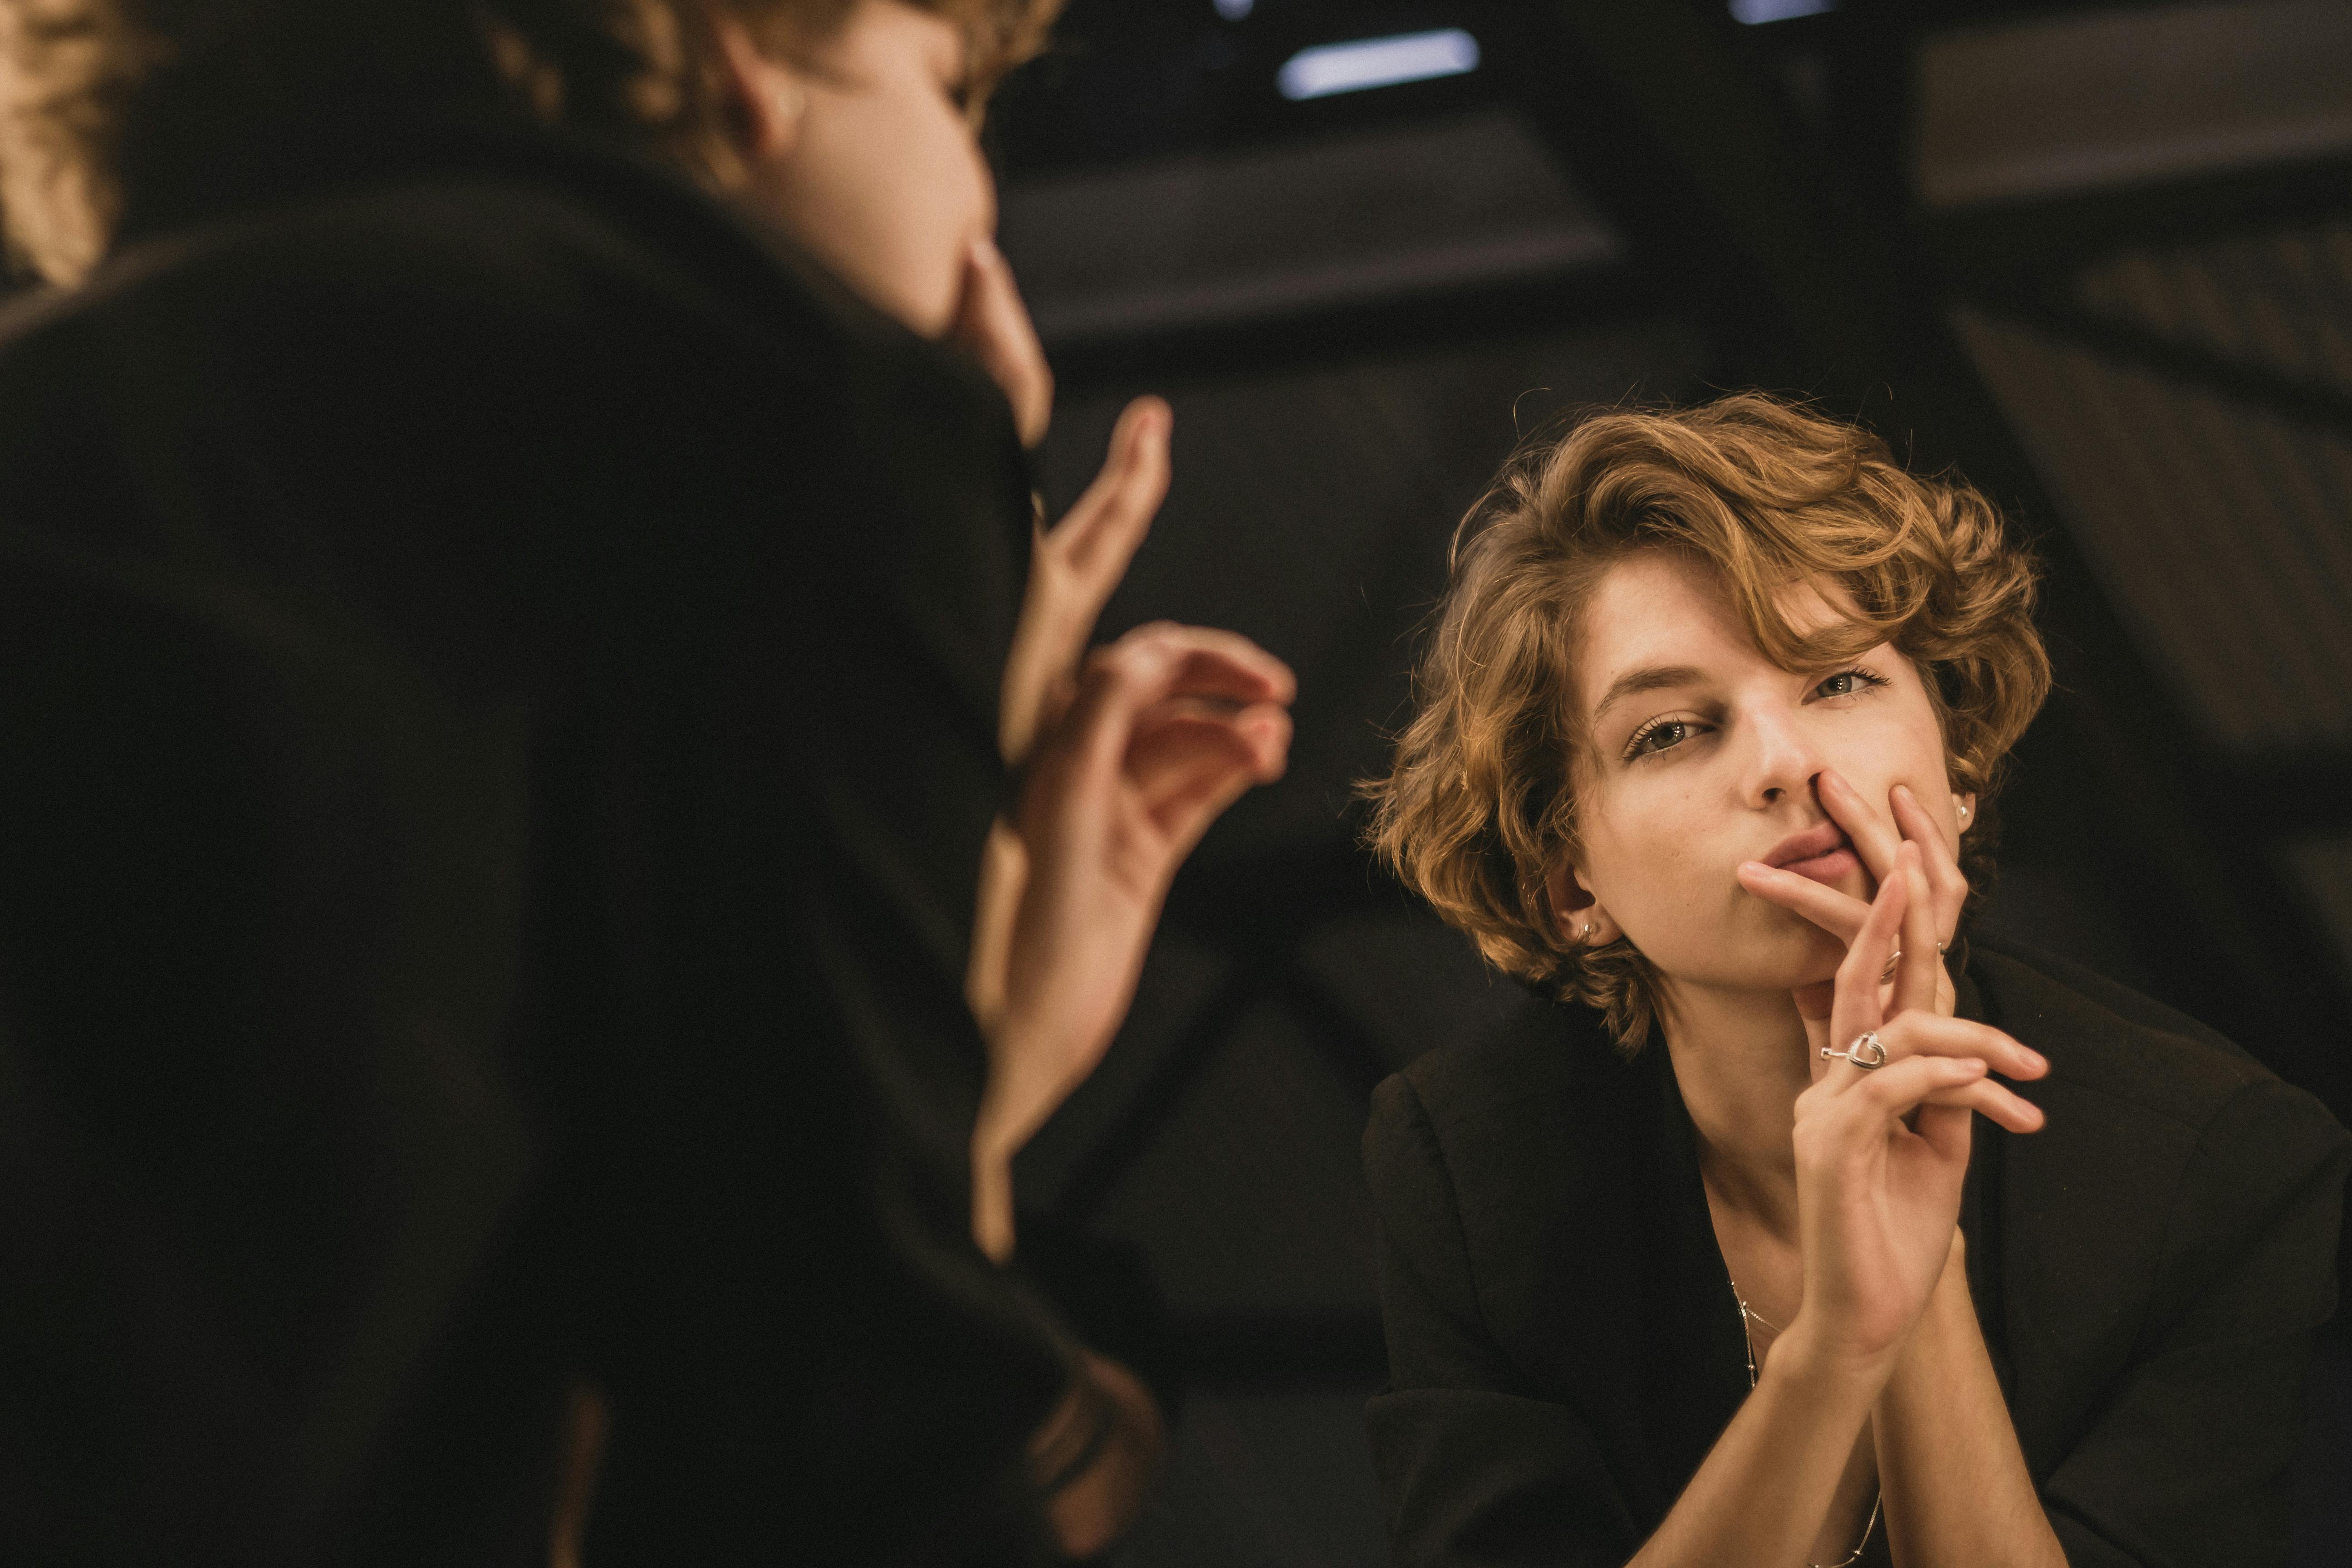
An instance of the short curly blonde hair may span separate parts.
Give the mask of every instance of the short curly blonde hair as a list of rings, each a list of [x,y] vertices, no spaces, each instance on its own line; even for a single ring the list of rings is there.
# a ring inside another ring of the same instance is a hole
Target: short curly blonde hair
[[[1415,676],[1416,713],[1399,739],[1391,773],[1362,786],[1374,806],[1366,839],[1381,859],[1504,970],[1599,1009],[1622,1051],[1638,1052],[1656,1018],[1655,973],[1626,940],[1588,952],[1566,941],[1546,888],[1549,872],[1577,858],[1578,761],[1588,742],[1576,679],[1580,611],[1609,568],[1636,552],[1673,550],[1703,563],[1720,579],[1760,651],[1790,670],[1820,669],[1887,641],[1918,666],[1943,732],[1953,788],[1979,795],[1979,829],[1963,841],[1971,884],[1982,888],[1990,871],[1986,813],[2009,752],[2048,695],[2051,666],[2032,620],[2038,569],[1987,497],[1964,483],[1909,474],[1875,436],[1778,398],[1745,392],[1687,410],[1599,412],[1517,452],[1456,531],[1449,587]],[[1807,634],[1780,607],[1783,590],[1801,581],[1843,589],[1853,616]]]

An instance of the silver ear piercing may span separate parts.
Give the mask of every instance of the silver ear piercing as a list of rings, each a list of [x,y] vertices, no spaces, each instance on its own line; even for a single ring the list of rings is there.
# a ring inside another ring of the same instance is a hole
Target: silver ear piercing
[[[1590,942],[1596,929],[1595,923],[1589,921],[1584,923],[1580,935],[1580,941]]]
[[[1967,805],[1963,805],[1958,807],[1958,816],[1964,819],[1969,814],[1970,809]]]

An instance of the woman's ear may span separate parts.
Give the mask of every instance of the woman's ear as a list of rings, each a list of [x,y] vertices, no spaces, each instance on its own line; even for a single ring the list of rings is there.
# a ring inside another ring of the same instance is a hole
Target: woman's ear
[[[1547,878],[1547,891],[1562,935],[1571,946],[1591,948],[1614,941],[1618,931],[1595,897],[1579,880],[1571,865],[1562,862]]]
[[[1965,835],[1976,822],[1978,797],[1973,792],[1958,795],[1956,810],[1958,827],[1960,834]]]
[[[710,19],[714,37],[719,46],[723,118],[736,134],[739,153],[750,163],[772,161],[788,154],[798,142],[810,99],[803,74],[760,51],[742,22],[722,12]]]

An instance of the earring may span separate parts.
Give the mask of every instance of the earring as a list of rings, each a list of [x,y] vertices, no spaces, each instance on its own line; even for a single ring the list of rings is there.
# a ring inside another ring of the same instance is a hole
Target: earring
[[[1596,929],[1595,923],[1589,921],[1584,923],[1580,935],[1580,941],[1590,942]]]
[[[1970,809],[1967,805],[1962,805],[1958,809],[1958,815],[1964,819],[1968,816]]]

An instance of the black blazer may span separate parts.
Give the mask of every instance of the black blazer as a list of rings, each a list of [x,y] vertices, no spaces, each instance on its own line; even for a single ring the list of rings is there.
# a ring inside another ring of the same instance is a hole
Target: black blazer
[[[2071,1563],[2206,1568],[2284,1560],[2287,1485],[2312,1333],[2332,1312],[2338,1215],[2352,1142],[2326,1110],[2201,1026],[2080,970],[1979,939],[1958,981],[1958,1012],[2001,1027],[2049,1058],[2051,1076],[2020,1089],[2049,1114],[2042,1132],[2017,1138],[1979,1119],[1963,1211],[1970,1288],[2027,1464]],[[1654,1531],[1748,1393],[1742,1325],[1706,1208],[1691,1127],[1664,1049],[1654,1045],[1630,1064],[1611,1051],[1592,1013],[1533,998],[1486,1037],[1430,1054],[1379,1088],[1364,1150],[1381,1229],[1381,1287],[1391,1373],[1367,1416],[1401,1568],[1422,1564],[1622,1564]]]
[[[866,309],[787,248],[656,168],[515,125],[444,122],[281,151],[270,178],[193,215],[134,215],[137,237],[83,288],[24,302],[0,323],[0,1536],[12,1561],[543,1563],[558,1417],[573,1376],[605,1388],[615,1415],[589,1545],[591,1561],[983,1561],[1026,1550],[1019,1447],[1065,1385],[1054,1317],[970,1244],[965,1149],[985,1059],[961,993],[979,853],[1005,784],[995,748],[996,685],[1027,564],[1029,483],[1007,406],[979,371]]]

